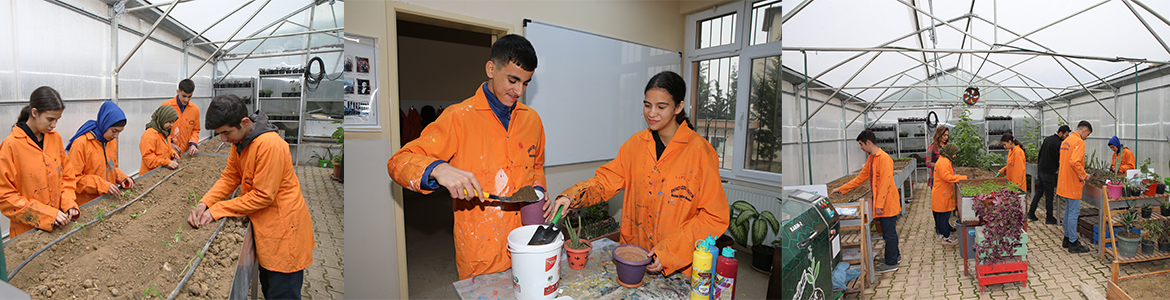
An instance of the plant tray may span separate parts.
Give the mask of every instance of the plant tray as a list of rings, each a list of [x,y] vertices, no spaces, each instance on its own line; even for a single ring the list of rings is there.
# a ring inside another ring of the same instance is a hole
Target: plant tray
[[[976,264],[976,275],[981,292],[988,285],[1016,282],[1021,282],[1025,288],[1027,285],[1027,269],[1028,265],[1027,261],[1011,261],[989,265]]]

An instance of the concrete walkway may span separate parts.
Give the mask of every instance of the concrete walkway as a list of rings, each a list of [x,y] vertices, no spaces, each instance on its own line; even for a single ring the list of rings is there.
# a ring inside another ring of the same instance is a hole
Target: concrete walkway
[[[877,274],[875,283],[864,292],[867,299],[1083,299],[1077,288],[1083,282],[1104,295],[1106,282],[1110,275],[1110,264],[1097,258],[1097,246],[1092,245],[1092,253],[1071,254],[1061,247],[1062,227],[1043,223],[1045,213],[1042,200],[1037,213],[1041,220],[1028,223],[1030,236],[1028,246],[1029,278],[1026,287],[1019,283],[1012,283],[988,286],[985,291],[980,293],[972,267],[970,275],[963,275],[963,265],[957,246],[943,246],[935,240],[933,217],[930,210],[929,190],[921,185],[915,192],[915,199],[904,207],[903,217],[898,220],[898,229],[902,261],[897,271],[883,274]],[[1120,276],[1170,269],[1170,259],[1121,265]],[[1054,199],[1054,211],[1063,212],[1063,202]],[[858,299],[859,294],[848,294],[845,299]],[[1081,236],[1082,243],[1089,241]],[[880,247],[875,253],[883,253]]]
[[[314,262],[305,271],[302,295],[305,299],[344,299],[344,293],[344,226],[344,203],[343,184],[331,180],[332,169],[321,168],[313,166],[296,166],[295,171],[300,181],[302,192],[312,217],[316,247],[313,252]]]

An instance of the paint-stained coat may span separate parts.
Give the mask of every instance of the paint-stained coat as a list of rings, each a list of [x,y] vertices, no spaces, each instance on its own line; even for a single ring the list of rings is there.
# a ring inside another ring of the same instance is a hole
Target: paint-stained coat
[[[1015,146],[1010,150],[1006,161],[1006,165],[997,172],[1004,174],[1004,175],[1008,180],[1016,185],[1020,189],[1026,193],[1027,192],[1026,171],[1026,165],[1025,154],[1022,146]]]
[[[492,110],[480,84],[474,96],[446,109],[445,113],[424,129],[420,137],[407,144],[387,161],[388,174],[402,186],[416,192],[431,193],[420,189],[420,181],[426,168],[438,159],[448,161],[451,166],[474,174],[485,191],[495,195],[510,195],[523,186],[545,187],[544,158],[544,132],[542,123],[536,111],[522,103],[517,103],[512,113],[507,131]],[[507,270],[511,267],[510,255],[507,250],[507,236],[510,231],[521,226],[519,209],[522,204],[503,204],[496,202],[465,201],[452,199],[454,208],[454,232],[456,263],[460,279]]]
[[[68,154],[77,182],[76,188],[77,204],[82,205],[103,194],[107,194],[110,185],[119,183],[128,176],[119,169],[117,143],[116,139],[107,143],[103,146],[101,142],[95,138],[94,133],[86,133],[75,140]]]
[[[1129,170],[1136,168],[1136,160],[1134,154],[1131,150],[1127,148],[1123,148],[1120,155],[1115,152],[1112,157],[1112,161],[1111,165],[1116,166],[1118,165],[1118,160],[1120,157],[1121,161],[1120,165],[1117,169],[1117,174],[1121,174],[1124,175]]]
[[[200,120],[200,112],[199,107],[192,102],[188,101],[188,105],[181,111],[176,98],[171,98],[163,103],[161,106],[172,106],[179,115],[179,119],[176,121],[171,129],[171,134],[168,138],[169,142],[180,147],[180,153],[185,153],[191,145],[191,143],[199,143],[199,133],[201,129]]]
[[[841,193],[847,193],[859,186],[869,179],[871,183],[872,207],[883,210],[882,214],[875,214],[874,217],[892,217],[898,215],[901,211],[901,204],[899,192],[893,179],[893,162],[889,155],[881,149],[877,149],[874,153],[869,155],[863,168],[855,178],[839,188]],[[938,167],[936,164],[936,171]]]
[[[933,172],[933,182],[935,183],[932,188],[931,199],[931,209],[935,212],[949,212],[956,209],[955,188],[955,183],[963,179],[967,179],[967,176],[955,174],[951,161],[945,157],[940,156],[938,160],[935,164],[935,168]]]
[[[1073,131],[1062,143],[1060,147],[1060,152],[1058,176],[1056,195],[1068,199],[1081,199],[1084,182],[1081,178],[1087,175],[1084,166],[1084,155],[1085,151],[1084,142],[1080,135]]]
[[[171,157],[174,152],[170,145],[167,141],[165,136],[161,133],[152,128],[146,128],[140,140],[140,146],[141,162],[139,174],[140,176],[156,168],[167,165],[171,162]]]
[[[583,208],[611,198],[620,190],[625,190],[622,206],[621,225],[621,243],[638,245],[649,249],[653,247],[666,275],[678,272],[689,276],[696,241],[711,236],[718,237],[726,231],[730,223],[729,205],[720,179],[717,154],[709,143],[683,123],[667,145],[660,159],[656,158],[656,144],[649,129],[634,134],[622,145],[616,158],[597,169],[593,178],[578,183],[560,194],[573,200],[571,208]]]
[[[75,193],[76,179],[59,134],[52,130],[44,135],[43,150],[19,126],[12,126],[12,132],[0,144],[0,212],[10,219],[10,236],[16,236],[34,228],[50,231],[58,212],[77,207]]]
[[[258,136],[240,152],[235,144],[220,178],[199,202],[206,204],[214,218],[248,216],[254,227],[257,261],[266,269],[277,272],[290,273],[302,270],[312,263],[312,251],[315,246],[311,216],[303,197],[298,178],[294,170],[288,144],[276,132],[266,132]],[[230,199],[225,199],[239,186],[241,196]]]

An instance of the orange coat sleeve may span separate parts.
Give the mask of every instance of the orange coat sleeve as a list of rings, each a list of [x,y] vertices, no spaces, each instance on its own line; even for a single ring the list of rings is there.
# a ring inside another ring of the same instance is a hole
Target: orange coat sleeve
[[[280,185],[286,171],[287,164],[282,163],[278,158],[278,152],[271,146],[254,149],[249,151],[259,151],[255,155],[257,160],[255,173],[252,184],[253,188],[245,194],[233,199],[216,202],[208,206],[213,217],[217,219],[224,217],[235,217],[244,216],[256,211],[267,207],[274,202],[279,191]],[[218,196],[222,193],[230,193],[235,187],[227,185],[231,182],[226,182],[221,186],[218,181],[212,188],[218,192],[214,194],[208,193],[216,199],[223,199],[226,195]],[[241,159],[237,152],[229,157],[228,165],[239,165]],[[220,178],[227,174],[227,168]],[[235,172],[239,172],[237,167]],[[259,144],[254,146],[263,146]],[[235,157],[234,161],[231,157]]]
[[[425,194],[429,194],[432,190],[423,190],[420,186],[423,174],[428,166],[438,160],[449,161],[455,154],[458,145],[463,137],[459,135],[461,131],[452,114],[445,114],[425,128],[421,136],[431,138],[418,138],[408,143],[390,158],[387,164],[388,172],[392,179],[400,185],[411,190]],[[538,171],[542,176],[537,178],[543,178],[543,166]],[[543,155],[543,151],[539,152]]]
[[[201,124],[198,117],[200,114],[198,106],[192,104],[189,109],[194,109],[195,113],[195,120],[194,124],[191,128],[189,135],[190,135],[189,143],[193,143],[197,145],[199,141],[199,137],[201,129]]]
[[[891,205],[890,202],[900,202],[901,200],[896,197],[890,199],[890,192],[886,188],[893,187],[897,184],[893,182],[893,167],[892,160],[885,156],[886,159],[871,159],[872,169],[876,174],[872,179],[874,189],[871,194],[873,197],[873,206],[875,209],[882,209],[885,214],[890,214],[886,207],[891,207],[898,204]]]
[[[936,164],[936,168],[933,174],[935,183],[932,189],[931,198],[931,210],[937,212],[946,212],[954,210],[956,206],[955,201],[955,183],[963,179],[967,179],[966,175],[958,175],[953,172],[952,162],[944,157],[940,157]]]
[[[78,182],[78,178],[75,174],[74,166],[70,162],[63,148],[59,148],[61,156],[60,158],[62,162],[62,180],[63,188],[61,198],[63,211],[73,208],[78,208],[79,206],[76,200],[76,189]]]
[[[159,133],[149,128],[143,135],[140,142],[140,149],[142,157],[142,170],[148,171],[170,163],[173,150],[165,138]],[[143,175],[143,172],[138,175]]]
[[[1123,150],[1122,161],[1121,166],[1121,170],[1129,170],[1137,168],[1136,163],[1136,159],[1133,152],[1127,148]]]
[[[728,203],[716,165],[718,159],[712,149],[707,158],[699,168],[703,174],[697,188],[698,194],[695,198],[697,210],[696,214],[680,224],[680,229],[662,239],[654,248],[657,255],[663,267],[663,274],[668,275],[688,267],[692,264],[695,241],[710,236],[718,236],[727,231],[730,221],[730,213]]]
[[[595,176],[585,181],[580,182],[562,192],[560,195],[569,198],[572,202],[570,208],[577,209],[591,206],[603,201],[613,198],[619,191],[625,187],[628,175],[630,169],[626,166],[628,158],[624,151],[627,146],[623,145],[622,150],[619,150],[619,155],[613,160],[599,167],[595,172]]]
[[[948,159],[944,165],[940,163],[944,161],[940,158],[939,163],[936,163],[936,166],[946,167],[940,169],[936,169],[935,181],[938,182],[940,181],[946,183],[956,183],[960,180],[968,179],[967,175],[959,175],[954,173],[952,169],[952,164]]]
[[[7,147],[0,147],[0,185],[0,212],[14,222],[48,231],[52,231],[52,224],[60,210],[35,200],[24,197],[18,189],[21,174],[18,169],[16,160],[21,159]],[[63,207],[76,207],[75,201],[71,201],[72,205]],[[68,191],[71,196],[72,191]]]
[[[70,163],[74,170],[74,174],[77,179],[75,193],[90,194],[106,194],[111,183],[101,176],[89,174],[85,174],[86,167],[93,167],[99,170],[104,169],[106,162],[86,162],[95,156],[93,149],[87,140],[83,141],[79,138],[68,154]],[[118,171],[120,179],[125,175]],[[102,157],[101,153],[97,153],[95,157]]]
[[[855,178],[838,188],[841,193],[848,193],[865,182],[865,181],[870,179],[871,171],[873,166],[874,160],[875,155],[868,155],[866,164]]]

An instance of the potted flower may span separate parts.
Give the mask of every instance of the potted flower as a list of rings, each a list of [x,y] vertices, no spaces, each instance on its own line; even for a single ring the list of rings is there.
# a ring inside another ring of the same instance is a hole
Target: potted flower
[[[1117,245],[1117,253],[1122,257],[1132,257],[1136,255],[1141,235],[1132,231],[1138,223],[1139,218],[1137,210],[1130,209],[1120,215],[1120,225],[1124,227],[1126,230],[1115,234],[1118,240]]]
[[[1157,246],[1156,241],[1161,235],[1164,230],[1161,221],[1150,220],[1148,219],[1142,222],[1142,231],[1141,250],[1142,253],[1148,255],[1153,253]]]
[[[566,221],[566,232],[569,236],[568,240],[564,245],[571,268],[577,270],[583,269],[586,265],[592,246],[589,241],[581,238],[580,236],[581,226],[580,217],[578,214],[577,218],[578,222],[574,223],[570,219]]]

